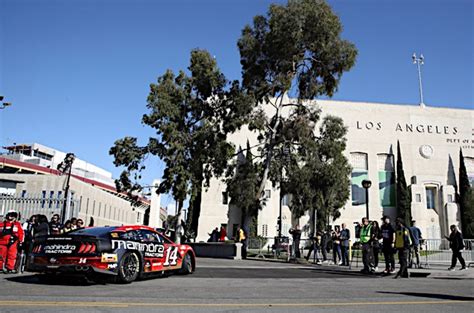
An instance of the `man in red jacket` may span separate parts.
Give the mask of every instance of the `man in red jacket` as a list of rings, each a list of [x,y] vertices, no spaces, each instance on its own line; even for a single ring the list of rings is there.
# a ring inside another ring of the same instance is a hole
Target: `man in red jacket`
[[[24,238],[24,232],[22,228],[20,223],[17,221],[18,213],[14,211],[9,211],[6,215],[5,219],[0,225],[0,267],[3,269],[4,273],[16,273],[15,266],[17,255],[18,249],[18,245],[23,242]]]

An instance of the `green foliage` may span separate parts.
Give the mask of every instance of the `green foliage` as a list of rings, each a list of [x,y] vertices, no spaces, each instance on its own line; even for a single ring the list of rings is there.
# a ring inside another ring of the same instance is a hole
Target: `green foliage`
[[[397,209],[398,217],[402,218],[406,225],[411,225],[411,195],[406,183],[401,152],[400,145],[399,141],[397,141],[397,152],[396,175],[396,179]]]
[[[461,217],[461,227],[464,238],[474,238],[474,191],[470,184],[463,156],[462,149],[460,149],[459,158],[460,159],[459,176],[460,185],[459,192],[459,202]]]
[[[148,155],[159,157],[165,164],[164,174],[157,192],[162,193],[170,192],[178,203],[180,212],[186,196],[198,194],[203,184],[208,187],[211,176],[221,176],[226,170],[228,160],[233,156],[234,146],[226,140],[227,134],[240,128],[251,109],[252,98],[243,91],[238,82],[228,82],[217,66],[216,62],[206,50],[192,50],[190,59],[189,75],[182,71],[176,75],[170,70],[158,78],[157,84],[150,84],[150,91],[147,101],[148,113],[143,116],[142,123],[155,131],[155,137],[150,138],[145,146],[139,146],[136,138],[128,137],[116,141],[109,153],[114,156],[114,165],[126,167],[117,183],[118,189],[130,192],[141,190],[139,173],[145,169],[143,162]]]

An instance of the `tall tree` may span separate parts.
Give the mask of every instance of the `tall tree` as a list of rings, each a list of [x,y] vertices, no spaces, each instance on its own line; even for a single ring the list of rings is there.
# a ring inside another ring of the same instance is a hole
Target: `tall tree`
[[[237,207],[241,213],[241,225],[248,228],[251,220],[257,218],[259,209],[261,208],[262,203],[255,199],[255,193],[258,189],[258,171],[257,167],[254,163],[252,154],[249,142],[247,142],[247,147],[245,153],[245,157],[243,157],[243,151],[241,150],[237,159],[236,169],[234,174],[227,180],[227,190],[230,200],[230,205]],[[250,229],[245,228],[246,233],[250,233]]]
[[[271,168],[277,168],[275,154],[286,146],[295,147],[289,151],[297,160],[311,140],[315,141],[314,129],[319,117],[319,111],[314,106],[305,104],[305,100],[314,99],[319,96],[332,96],[336,90],[343,73],[351,68],[354,64],[357,52],[353,44],[341,38],[342,26],[338,18],[324,1],[304,0],[291,0],[285,5],[271,5],[266,16],[255,16],[253,24],[245,27],[238,42],[242,64],[243,86],[249,95],[255,98],[255,107],[249,128],[258,132],[260,141],[261,171],[259,175],[259,187],[253,196],[259,201],[269,178],[275,183],[279,183],[282,175],[270,175]],[[288,95],[296,99],[290,101]],[[269,104],[262,107],[261,103]]]
[[[397,141],[397,152],[396,175],[396,200],[398,217],[402,218],[406,224],[406,225],[410,225],[411,221],[411,199],[410,192],[407,185],[404,172],[403,165],[401,150],[399,141]]]
[[[126,167],[116,184],[118,189],[130,192],[141,190],[141,172],[145,169],[144,160],[148,155],[157,156],[166,164],[158,193],[171,193],[178,203],[178,215],[176,229],[181,230],[182,211],[184,202],[188,196],[192,196],[191,203],[204,186],[208,186],[211,175],[220,176],[226,171],[227,163],[234,153],[233,145],[227,142],[227,134],[236,131],[245,121],[244,117],[248,115],[251,109],[251,102],[241,88],[238,81],[228,82],[218,68],[215,60],[206,50],[192,50],[188,75],[182,70],[176,75],[170,70],[160,77],[156,84],[151,84],[147,107],[150,113],[143,115],[142,123],[154,129],[156,136],[149,139],[146,145],[140,146],[135,137],[126,137],[116,141],[109,153],[115,157],[114,165]],[[197,212],[191,212],[193,219]]]
[[[459,170],[459,202],[461,217],[461,226],[462,232],[465,238],[474,238],[474,192],[473,188],[470,184],[469,179],[466,168],[463,154],[462,149],[460,149],[459,156],[460,163]]]

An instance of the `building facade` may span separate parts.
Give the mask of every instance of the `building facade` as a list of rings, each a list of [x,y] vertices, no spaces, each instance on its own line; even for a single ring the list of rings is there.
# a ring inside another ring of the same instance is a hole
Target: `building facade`
[[[68,194],[66,194],[67,176],[56,170],[58,164],[64,160],[66,153],[35,143],[33,144],[24,144],[5,147],[6,153],[0,156],[0,218],[10,209],[14,209],[20,212],[23,218],[27,218],[33,214],[43,214],[50,216],[55,213],[59,213],[67,218],[74,217],[82,218],[88,226],[92,221],[95,226],[131,224],[142,224],[146,221],[149,226],[162,227],[162,214],[160,214],[160,196],[152,193],[151,200],[139,194],[131,198],[127,194],[118,192],[115,188],[111,173],[92,164],[79,159],[74,160],[72,168]]]
[[[354,232],[354,223],[359,222],[366,213],[366,200],[365,191],[361,184],[365,178],[373,182],[368,195],[370,220],[380,220],[384,214],[394,219],[397,215],[396,208],[395,168],[397,153],[397,140],[400,143],[405,176],[411,192],[412,216],[423,233],[424,238],[441,238],[448,233],[449,225],[459,223],[460,219],[459,210],[455,195],[456,187],[459,182],[459,150],[462,148],[470,181],[474,183],[474,110],[406,105],[325,100],[319,100],[308,104],[317,106],[322,110],[321,119],[326,115],[334,115],[342,118],[348,129],[345,155],[352,166],[350,199],[340,211],[342,216],[331,224],[338,225],[345,222]],[[197,241],[206,240],[211,229],[225,224],[229,234],[233,234],[240,221],[240,210],[230,207],[226,192],[226,186],[221,180],[214,178],[209,189],[203,191]],[[265,191],[266,205],[258,215],[258,234],[265,237],[277,236],[277,222],[279,214],[280,196],[279,190],[268,183]],[[297,221],[292,216],[288,207],[289,197],[283,197],[282,230],[283,235],[288,235],[289,228],[297,224],[302,227],[309,223],[309,216],[304,217]],[[248,139],[252,145],[257,143],[256,135],[245,128],[233,135],[231,141],[244,148]],[[264,110],[271,114],[272,107],[264,105]]]

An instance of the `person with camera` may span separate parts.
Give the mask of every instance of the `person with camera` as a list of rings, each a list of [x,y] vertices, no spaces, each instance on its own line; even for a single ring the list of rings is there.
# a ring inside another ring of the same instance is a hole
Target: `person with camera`
[[[18,250],[19,246],[23,243],[24,237],[24,232],[21,224],[17,220],[18,214],[15,210],[11,210],[7,212],[7,213],[4,221],[0,224],[1,229],[0,238],[0,266],[3,270],[4,273],[16,273],[15,265],[17,260]]]

